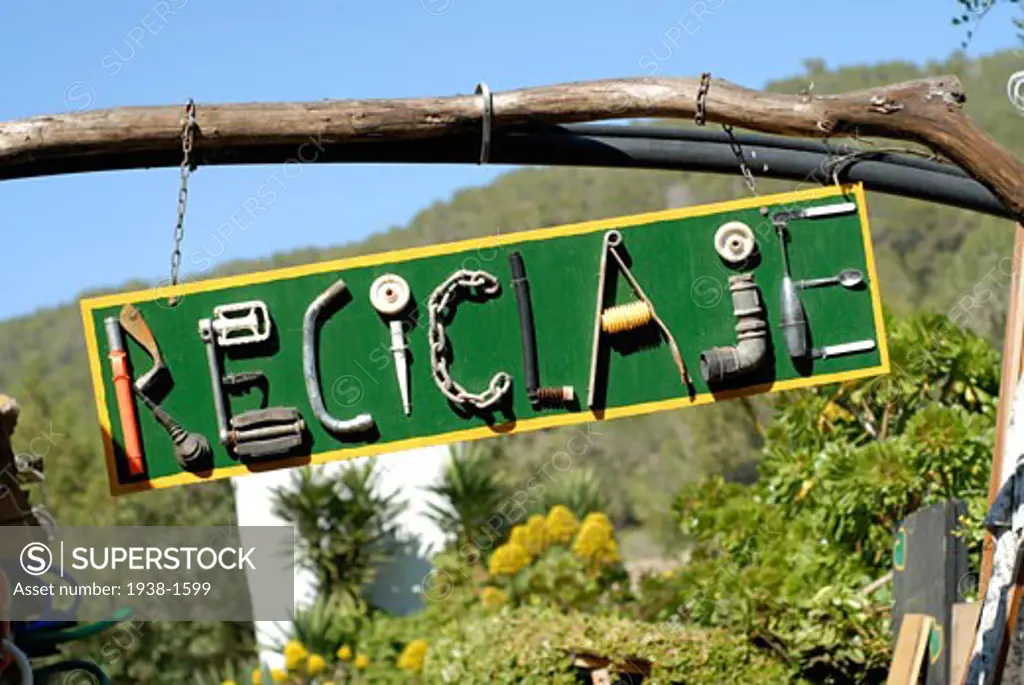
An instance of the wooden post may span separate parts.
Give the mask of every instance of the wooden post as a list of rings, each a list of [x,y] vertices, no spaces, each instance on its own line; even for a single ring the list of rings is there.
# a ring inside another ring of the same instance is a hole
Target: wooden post
[[[996,421],[996,431],[990,477],[990,484],[988,501],[990,506],[1012,471],[1016,455],[1010,455],[1010,464],[1005,463],[1004,447],[1014,392],[1022,372],[1024,341],[1024,314],[1021,310],[1024,305],[1024,279],[1021,267],[1024,254],[1024,227],[1020,223],[1016,227],[1013,254],[1011,260],[1012,272],[1004,336],[1000,391]],[[994,548],[994,540],[990,533],[985,533],[979,588],[979,597],[984,597],[992,571],[992,556]]]
[[[1021,377],[1024,358],[1024,275],[1021,268],[1024,255],[1024,226],[1017,224],[1011,261],[1012,273],[1005,329],[999,394],[988,503],[990,508],[1000,491],[1016,468],[1017,454],[1007,454],[1005,447],[1014,399]],[[1004,668],[1019,618],[1019,609],[1024,579],[1018,569],[1017,579],[1007,603],[1008,608],[1003,640],[995,657],[995,668],[990,682],[1001,682]],[[992,573],[995,541],[992,535],[986,532],[984,540],[979,587],[979,602],[984,601]],[[968,674],[966,668],[961,682],[965,682]],[[974,639],[977,640],[977,624],[974,629]]]

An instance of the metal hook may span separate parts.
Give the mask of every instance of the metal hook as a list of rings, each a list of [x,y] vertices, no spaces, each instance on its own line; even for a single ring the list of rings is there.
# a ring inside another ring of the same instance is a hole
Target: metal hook
[[[476,85],[475,94],[482,96],[483,100],[482,135],[479,164],[483,165],[489,162],[491,142],[493,111],[493,95],[488,85],[484,82],[481,82]]]

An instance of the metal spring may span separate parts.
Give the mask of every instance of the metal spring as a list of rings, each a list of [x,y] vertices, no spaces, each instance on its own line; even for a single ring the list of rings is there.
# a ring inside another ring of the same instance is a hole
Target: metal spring
[[[558,406],[572,403],[575,399],[575,392],[573,386],[545,386],[534,389],[533,399],[536,404],[542,404],[552,406]]]
[[[601,319],[602,330],[606,333],[617,333],[637,329],[651,322],[653,318],[653,312],[647,301],[638,300],[630,303],[612,307],[602,312]]]

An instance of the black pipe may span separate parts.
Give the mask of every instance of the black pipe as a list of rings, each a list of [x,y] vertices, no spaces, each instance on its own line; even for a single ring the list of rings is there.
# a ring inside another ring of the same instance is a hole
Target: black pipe
[[[722,131],[644,126],[618,126],[585,124],[516,130],[494,134],[489,163],[497,165],[533,165],[663,169],[735,175],[740,169],[733,144],[737,146],[754,176],[819,184],[831,184],[833,167],[842,182],[862,182],[870,190],[929,201],[1016,220],[1020,218],[1005,208],[995,194],[954,165],[942,164],[909,155],[865,152],[836,168],[836,162],[853,151],[851,147],[789,137],[736,133],[731,137]],[[320,147],[309,145],[300,161],[296,145],[239,147],[204,153],[200,137],[195,154],[199,165],[279,164],[286,161],[326,163],[478,163],[480,138],[461,134],[426,140],[349,143],[318,142]],[[27,158],[21,163],[0,168],[0,180],[90,171],[179,166],[180,157],[170,151],[140,151],[131,153],[101,154],[55,163],[51,160]]]

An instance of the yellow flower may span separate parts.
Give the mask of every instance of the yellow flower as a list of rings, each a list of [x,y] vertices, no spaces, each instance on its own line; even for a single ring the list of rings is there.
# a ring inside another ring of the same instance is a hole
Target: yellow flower
[[[261,685],[262,681],[262,671],[259,669],[254,669],[251,674],[251,685]]]
[[[622,560],[617,542],[613,537],[602,551],[602,555],[597,561],[603,564],[611,564],[620,563]]]
[[[572,547],[573,552],[578,556],[591,561],[596,565],[616,563],[621,560],[617,543],[614,538],[614,529],[608,517],[601,513],[592,513],[586,517],[577,535]]]
[[[494,587],[485,587],[481,592],[481,601],[484,607],[490,609],[498,609],[506,603],[507,599],[506,593],[501,589]]]
[[[324,672],[327,666],[326,661],[321,655],[313,654],[306,659],[306,672],[308,675],[315,676]]]
[[[580,527],[580,523],[574,514],[565,505],[555,505],[549,512],[546,521],[546,525],[549,544],[564,544],[570,542]]]
[[[237,685],[237,683],[233,680],[225,680],[227,681],[222,681],[221,685]]]
[[[608,534],[614,533],[614,527],[607,515],[602,512],[592,512],[585,517],[582,525],[587,525],[588,524],[605,528],[610,533]]]
[[[538,556],[544,552],[549,546],[549,539],[545,517],[539,514],[530,517],[525,527],[526,533],[527,551],[533,556]]]
[[[343,645],[337,650],[336,654],[337,658],[343,661],[349,661],[352,657],[352,652],[351,648],[347,645]]]
[[[298,641],[294,640],[288,642],[283,651],[285,659],[285,665],[288,670],[295,670],[304,665],[309,654],[306,648]]]
[[[271,678],[274,683],[286,683],[288,680],[288,676],[286,672],[280,669],[271,669]]]
[[[397,661],[398,668],[402,670],[415,673],[421,671],[428,649],[428,644],[423,640],[414,640],[406,646]]]
[[[523,546],[514,542],[509,542],[497,548],[489,560],[488,568],[491,574],[513,576],[529,564],[531,560],[529,553]]]
[[[530,548],[529,537],[529,532],[525,525],[516,525],[510,532],[509,542],[520,546],[529,553]]]
[[[369,664],[369,659],[366,655],[360,654],[356,656],[354,663],[357,668],[361,670],[365,669]]]

